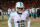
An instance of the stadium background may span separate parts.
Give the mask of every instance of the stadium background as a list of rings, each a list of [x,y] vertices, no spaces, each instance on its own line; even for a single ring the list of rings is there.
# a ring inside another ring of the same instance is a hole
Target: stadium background
[[[0,9],[2,9],[5,14],[9,7],[10,8],[12,9],[13,7],[15,10],[15,3],[19,1],[22,1],[24,3],[25,7],[25,9],[33,7],[36,9],[36,8],[40,8],[40,0],[0,0]],[[37,19],[32,18],[30,19],[31,21],[31,27],[40,27],[40,17],[35,18]],[[3,20],[0,15],[0,27],[8,27],[7,22],[8,20],[7,15],[2,15],[4,16]],[[14,24],[13,23],[15,22],[12,21],[12,27]]]
[[[40,7],[40,0],[0,0],[0,7],[1,9],[6,8],[4,9],[13,8],[15,7],[15,3],[19,1],[22,1],[24,3],[25,7],[25,8],[29,8],[34,7],[35,8]]]

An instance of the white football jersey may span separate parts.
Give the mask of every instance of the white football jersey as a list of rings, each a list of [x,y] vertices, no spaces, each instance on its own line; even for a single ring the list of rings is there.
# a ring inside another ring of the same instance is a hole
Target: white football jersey
[[[2,14],[2,10],[0,10],[1,15]]]
[[[11,9],[8,9],[8,14],[12,13],[11,12]]]
[[[31,8],[30,11],[29,9],[30,13],[32,12]]]
[[[17,21],[24,20],[25,22],[24,21],[25,27],[26,27],[26,20],[28,20],[29,25],[28,23],[28,27],[30,27],[30,25],[29,21],[30,23],[29,19],[30,20],[28,11],[24,11],[21,16],[20,18],[20,16],[17,12],[13,13],[12,12],[8,21],[8,26],[11,27],[11,20],[14,20],[15,27],[18,27],[18,25]]]
[[[1,10],[0,10],[1,13],[3,11]]]

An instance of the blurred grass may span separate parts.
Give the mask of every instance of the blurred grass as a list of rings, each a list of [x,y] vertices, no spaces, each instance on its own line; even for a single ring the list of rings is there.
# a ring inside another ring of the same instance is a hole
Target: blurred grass
[[[8,23],[7,25],[8,20],[7,15],[3,15],[4,17],[4,18],[3,20],[0,16],[0,27],[8,27]],[[31,21],[31,26],[29,27],[40,27],[40,21]],[[14,27],[14,22],[12,20],[12,27]]]

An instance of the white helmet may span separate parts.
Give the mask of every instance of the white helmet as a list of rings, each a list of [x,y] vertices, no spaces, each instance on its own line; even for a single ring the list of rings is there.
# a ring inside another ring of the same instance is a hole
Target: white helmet
[[[18,11],[17,7],[18,8],[23,8],[23,12],[24,10],[24,4],[21,2],[17,2],[16,5],[16,11]],[[20,12],[22,12],[21,10]]]

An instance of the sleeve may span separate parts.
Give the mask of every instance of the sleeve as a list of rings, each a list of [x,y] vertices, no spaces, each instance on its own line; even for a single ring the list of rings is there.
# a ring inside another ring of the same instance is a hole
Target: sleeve
[[[28,27],[30,27],[30,18],[28,18],[27,23]]]
[[[30,21],[29,12],[27,15],[27,27],[30,27]]]
[[[12,22],[13,18],[10,14],[10,17],[8,21],[8,27],[12,27],[11,24],[11,20]]]

